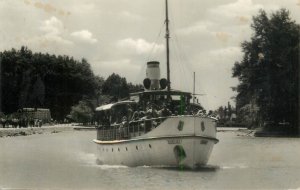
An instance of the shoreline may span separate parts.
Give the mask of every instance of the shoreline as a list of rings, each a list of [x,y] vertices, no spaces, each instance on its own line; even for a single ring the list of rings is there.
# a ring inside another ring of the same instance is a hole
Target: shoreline
[[[276,126],[272,127],[260,127],[255,129],[254,137],[276,137],[280,138],[281,137],[294,138],[298,138],[300,137],[299,132],[297,128],[295,128],[284,126]]]
[[[62,132],[66,131],[70,131],[74,129],[74,126],[70,124],[57,124],[59,125],[47,126],[37,127],[19,128],[0,128],[0,138],[9,137],[26,136],[38,134],[50,134]]]
[[[258,128],[252,129],[244,128],[226,127],[218,127],[217,130],[217,132],[234,132],[238,135],[236,136],[243,136],[259,138],[263,137],[270,138],[299,138],[300,136],[300,134],[293,132],[290,131],[286,129],[276,130],[270,130],[262,128]]]
[[[96,129],[93,127],[85,127],[80,125],[68,124],[58,124],[56,125],[47,125],[40,127],[17,128],[0,128],[0,138],[11,137],[26,136],[40,134],[50,134],[63,132],[68,131],[91,131]],[[297,135],[284,134],[276,132],[264,131],[256,129],[239,128],[231,127],[218,127],[217,129],[217,133],[221,133],[232,132],[241,137],[273,137],[277,138],[284,137],[300,137]]]
[[[255,130],[252,130],[247,128],[243,128],[229,127],[217,127],[217,133],[226,133],[228,132],[235,133],[236,136],[243,137],[256,137],[254,136],[255,134]]]

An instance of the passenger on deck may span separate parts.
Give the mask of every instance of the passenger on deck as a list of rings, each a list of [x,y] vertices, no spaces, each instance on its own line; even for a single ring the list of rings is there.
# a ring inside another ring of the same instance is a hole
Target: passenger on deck
[[[145,112],[144,111],[140,111],[139,114],[139,118],[141,118],[145,117]]]
[[[176,116],[178,115],[178,111],[173,111],[175,112],[171,115]]]
[[[132,116],[131,121],[135,121],[139,120],[139,111],[135,111]]]
[[[205,110],[199,110],[196,115],[203,116],[205,115]]]
[[[163,107],[159,112],[159,116],[162,117],[167,117],[171,115],[172,114],[170,110],[169,110],[165,104],[164,103]]]
[[[151,119],[152,117],[152,109],[150,108],[149,107],[146,111],[145,115],[146,119]]]
[[[144,116],[145,118],[145,112],[141,110],[143,109],[140,107],[138,107],[138,108],[135,112],[134,111],[130,120],[132,121],[136,121],[142,119]]]
[[[127,117],[128,119],[126,120],[130,120],[133,116],[134,112],[133,114],[133,110],[129,104],[128,107],[128,108],[126,112],[127,112],[126,115],[127,113]]]
[[[159,115],[157,111],[153,105],[149,103],[147,106],[146,113],[146,118],[149,119],[158,117]]]
[[[128,136],[127,131],[127,129],[126,129],[128,126],[128,121],[126,116],[123,116],[122,118],[122,122],[120,124],[118,128],[118,132],[120,136],[121,139]]]
[[[156,109],[152,109],[152,117],[155,118],[159,117],[158,111]]]

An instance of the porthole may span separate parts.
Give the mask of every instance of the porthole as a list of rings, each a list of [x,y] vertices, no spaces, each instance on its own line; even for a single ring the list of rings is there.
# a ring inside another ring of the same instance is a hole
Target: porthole
[[[152,148],[151,144],[149,144],[149,148]]]
[[[136,150],[138,150],[138,146],[136,146]]]
[[[126,151],[128,151],[127,147],[126,146]]]
[[[113,153],[113,149],[112,147],[112,151]]]
[[[119,153],[120,151],[120,149],[118,148]]]

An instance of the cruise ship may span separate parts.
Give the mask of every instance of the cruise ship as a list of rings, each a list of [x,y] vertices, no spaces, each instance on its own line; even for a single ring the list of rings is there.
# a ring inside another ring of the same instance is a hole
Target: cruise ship
[[[99,164],[112,165],[139,166],[161,166],[187,168],[193,169],[206,165],[208,161],[214,146],[219,141],[216,137],[216,119],[204,113],[202,106],[198,103],[194,102],[194,93],[187,92],[171,89],[170,81],[169,44],[170,33],[169,29],[168,6],[168,0],[165,0],[166,12],[166,45],[167,79],[160,78],[160,63],[156,61],[147,62],[146,77],[143,82],[144,90],[139,92],[131,93],[128,99],[100,106],[96,108],[97,123],[97,137],[94,141],[98,150],[97,154]]]

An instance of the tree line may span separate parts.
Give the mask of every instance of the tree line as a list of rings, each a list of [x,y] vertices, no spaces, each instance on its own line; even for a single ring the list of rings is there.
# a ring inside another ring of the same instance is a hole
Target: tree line
[[[90,65],[86,59],[76,60],[72,57],[65,55],[51,55],[47,53],[34,53],[26,47],[22,46],[19,50],[13,49],[0,52],[0,100],[0,112],[6,115],[14,113],[23,108],[46,108],[50,109],[52,118],[58,121],[63,121],[67,115],[71,114],[72,106],[74,110],[77,106],[82,107],[82,104],[87,105],[92,110],[100,104],[109,102],[128,97],[130,92],[141,88],[141,85],[135,85],[127,82],[125,78],[113,73],[106,80],[102,77],[94,75]]]
[[[297,128],[298,124],[298,111],[299,72],[299,49],[300,27],[295,21],[291,19],[289,11],[285,9],[281,9],[269,15],[265,11],[261,10],[257,16],[254,16],[251,26],[253,33],[250,41],[245,41],[241,44],[243,55],[242,60],[235,63],[232,71],[234,77],[238,78],[239,82],[238,86],[233,89],[237,91],[236,104],[239,119],[242,121],[248,121],[249,126],[255,127],[268,125],[275,126],[281,124],[287,124],[292,127]]]

